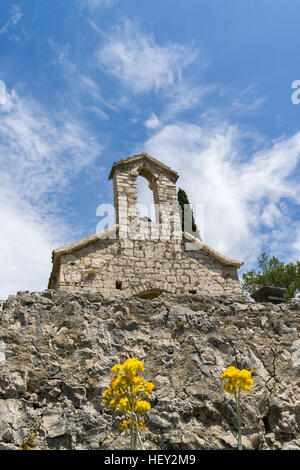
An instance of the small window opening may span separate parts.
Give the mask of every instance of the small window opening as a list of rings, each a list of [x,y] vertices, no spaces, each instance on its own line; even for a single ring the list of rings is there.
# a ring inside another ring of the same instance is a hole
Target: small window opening
[[[122,282],[120,281],[116,281],[116,289],[117,289],[121,290],[122,288]]]
[[[191,294],[195,294],[198,292],[195,290],[190,290],[189,293]]]

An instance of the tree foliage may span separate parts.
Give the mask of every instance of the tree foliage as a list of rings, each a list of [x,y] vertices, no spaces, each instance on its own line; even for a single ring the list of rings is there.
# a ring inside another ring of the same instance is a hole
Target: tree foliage
[[[287,292],[285,296],[285,300],[288,300],[295,296],[300,290],[300,261],[286,264],[278,260],[278,258],[274,257],[269,258],[266,253],[262,253],[257,262],[258,270],[251,270],[243,274],[242,283],[242,288],[245,293],[251,294],[263,287],[268,286],[286,288]]]

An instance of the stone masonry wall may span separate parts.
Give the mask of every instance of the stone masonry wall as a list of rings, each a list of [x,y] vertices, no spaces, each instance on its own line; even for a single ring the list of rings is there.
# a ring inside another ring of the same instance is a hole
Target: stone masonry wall
[[[236,267],[226,266],[199,250],[185,251],[185,245],[176,243],[144,240],[99,240],[70,254],[63,255],[61,259],[61,270],[57,285],[58,289],[71,291],[78,290],[98,290],[105,297],[130,297],[146,291],[157,290],[173,293],[187,293],[191,291],[202,294],[209,293],[213,295],[225,293],[237,294],[241,293]]]
[[[187,295],[163,296],[153,300],[129,299],[104,299],[98,292],[79,293],[48,290],[39,293],[23,292],[4,301],[0,313],[0,450],[7,449],[17,450],[30,441],[34,449],[71,449],[76,450],[127,449],[129,438],[119,434],[118,426],[122,419],[121,415],[106,408],[101,397],[109,384],[111,367],[132,356],[144,362],[145,371],[144,378],[154,383],[155,389],[151,397],[152,410],[146,416],[147,429],[144,438],[147,449],[173,450],[228,449],[236,448],[236,425],[234,399],[222,389],[221,373],[231,364],[239,368],[256,369],[253,374],[254,385],[251,392],[242,396],[242,429],[244,449],[300,449],[300,376],[299,302],[277,305],[248,302],[244,297]]]

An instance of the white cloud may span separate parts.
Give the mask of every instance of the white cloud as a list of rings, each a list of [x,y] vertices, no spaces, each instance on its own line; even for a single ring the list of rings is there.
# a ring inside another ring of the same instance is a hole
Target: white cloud
[[[6,104],[0,107],[0,156],[2,185],[13,188],[31,200],[39,200],[41,195],[53,189],[57,190],[63,187],[71,174],[76,174],[89,164],[99,155],[101,148],[93,139],[85,129],[70,116],[61,115],[57,114],[55,119],[50,117],[36,102],[22,99],[13,91],[7,94]]]
[[[110,110],[115,111],[118,109],[107,100],[102,97],[100,89],[98,85],[89,75],[81,73],[78,69],[77,65],[70,59],[69,46],[59,47],[52,41],[50,41],[51,46],[57,54],[58,63],[62,68],[65,77],[74,96],[76,96],[74,103],[78,108],[82,107],[80,98],[78,100],[78,94],[81,98],[84,95],[90,95],[93,99],[95,103],[98,103]],[[98,106],[93,106],[93,112],[95,112],[104,119],[109,119],[109,116]]]
[[[101,109],[96,107],[97,106],[92,106],[88,109],[92,112],[97,115],[100,119],[109,120],[109,116]]]
[[[295,251],[295,260],[298,260],[299,262],[300,256],[300,229],[298,228],[299,229],[295,232],[294,237],[293,243],[293,247]]]
[[[81,84],[95,99],[100,100],[101,100],[100,90],[97,84],[89,77],[85,75],[79,74],[78,73],[78,77],[81,83]]]
[[[59,203],[58,194],[68,190],[71,179],[92,163],[101,152],[101,147],[85,129],[71,117],[57,113],[55,118],[35,102],[19,97],[17,92],[7,92],[6,104],[0,107],[0,176],[1,180],[0,195],[1,226],[0,237],[0,299],[15,291],[27,289],[34,290],[46,288],[51,267],[51,251],[61,243],[67,232],[67,228],[62,223],[57,214]]]
[[[238,89],[232,86],[221,86],[218,91],[219,96],[222,100],[220,106],[222,110],[222,115],[226,114],[243,115],[255,114],[261,110],[266,102],[268,98],[267,96],[261,96],[258,90],[253,86],[249,85],[248,87],[242,89]]]
[[[219,86],[213,84],[207,85],[194,83],[199,83],[199,76],[208,65],[208,61],[200,51],[193,46],[174,43],[170,43],[163,45],[159,44],[154,36],[142,30],[138,23],[127,19],[107,33],[97,27],[94,23],[90,22],[92,27],[100,33],[104,43],[96,54],[99,67],[105,69],[115,76],[129,89],[135,94],[152,91],[159,93],[164,108],[161,114],[161,121],[165,122],[173,118],[177,114],[201,105],[205,96],[216,91]],[[147,128],[153,124],[154,120],[147,120],[145,124]]]
[[[18,5],[13,5],[11,9],[10,10],[10,16],[9,18],[0,29],[0,34],[2,34],[6,33],[11,26],[16,26],[22,18],[23,14],[20,9]]]
[[[206,96],[216,91],[216,85],[208,85],[194,86],[187,80],[176,84],[175,86],[167,90],[166,91],[166,97],[169,103],[168,104],[162,118],[164,121],[168,119],[173,117],[179,113],[191,109],[200,105],[203,101]]]
[[[296,221],[285,213],[281,198],[287,198],[294,203],[300,204],[300,187],[292,180],[296,166],[300,159],[300,132],[291,137],[275,142],[255,153],[245,161],[243,153],[247,150],[243,147],[243,132],[236,127],[225,124],[218,128],[206,128],[189,124],[167,125],[149,139],[142,148],[150,154],[178,171],[180,175],[178,186],[186,190],[192,204],[204,204],[204,241],[227,256],[244,260],[248,268],[256,259],[263,247],[268,246],[277,251],[277,256],[281,254],[293,256],[294,249],[298,247],[297,241],[292,248],[296,226]],[[249,145],[248,135],[245,142]]]
[[[261,218],[261,222],[266,226],[271,228],[275,226],[284,216],[280,209],[278,208],[277,207],[275,203],[271,202],[271,203],[266,204],[264,208],[262,209]]]
[[[2,80],[0,80],[0,105],[4,105],[6,101],[6,85],[4,81]]]
[[[69,50],[69,46],[59,47],[52,41],[50,41],[51,46],[55,51],[57,55],[58,62],[62,68],[65,76],[73,89],[80,89],[81,93],[84,89],[84,91],[89,94],[95,99],[101,101],[101,97],[99,87],[90,77],[79,72],[76,64],[70,59]]]
[[[99,33],[100,36],[106,38],[107,36],[105,32],[90,19],[87,20],[91,27],[98,33]]]
[[[0,234],[0,299],[4,299],[20,290],[43,290],[47,287],[49,275],[51,271],[51,253],[54,247],[59,246],[62,240],[54,232],[54,228],[51,224],[40,218],[30,206],[21,202],[16,198],[11,197],[7,199],[1,190],[0,195],[1,229]],[[63,232],[62,226],[60,231]]]
[[[115,27],[111,33],[106,35],[106,42],[103,47],[99,50],[97,56],[99,65],[103,66],[111,73],[117,77],[128,87],[134,92],[138,93],[152,90],[156,91],[167,88],[181,81],[183,70],[191,64],[195,59],[197,55],[197,51],[191,47],[178,44],[170,44],[163,46],[157,44],[152,34],[148,34],[141,31],[138,24],[129,20],[125,20],[122,26]]]

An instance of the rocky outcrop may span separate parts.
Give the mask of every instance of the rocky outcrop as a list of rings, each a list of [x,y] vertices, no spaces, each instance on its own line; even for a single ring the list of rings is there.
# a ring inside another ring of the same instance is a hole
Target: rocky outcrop
[[[222,389],[220,375],[230,365],[250,369],[255,368],[253,391],[242,398],[244,447],[250,449],[300,449],[300,410],[299,377],[300,369],[299,302],[278,305],[253,303],[242,297],[185,295],[163,296],[154,300],[130,299],[122,300],[104,299],[95,292],[82,294],[46,290],[40,293],[22,292],[2,303],[0,310],[0,449],[125,449],[129,439],[119,434],[118,427],[122,417],[106,408],[101,398],[103,392],[109,383],[111,366],[131,356],[144,361],[146,379],[154,383],[156,387],[151,399],[152,408],[147,417],[148,429],[145,434],[146,446],[151,449],[229,449],[236,446],[235,432],[236,424],[233,399]]]

